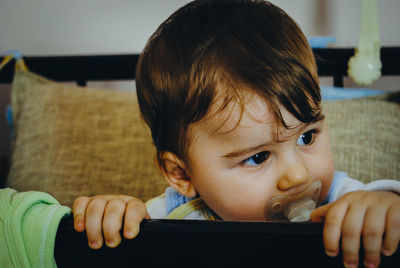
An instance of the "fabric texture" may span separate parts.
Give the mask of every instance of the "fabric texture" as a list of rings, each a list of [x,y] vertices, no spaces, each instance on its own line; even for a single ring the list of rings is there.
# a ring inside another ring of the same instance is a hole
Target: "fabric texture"
[[[351,177],[366,183],[379,179],[391,179],[400,180],[400,107],[398,97],[400,93],[378,96],[353,100],[328,101],[323,103],[323,112],[326,116],[326,120],[328,125],[335,165],[335,169],[345,171]]]
[[[387,191],[394,192],[400,195],[400,181],[396,180],[377,180],[364,184],[357,180],[350,178],[346,173],[342,172],[335,172],[335,175],[331,187],[327,196],[321,204],[328,204],[335,201],[339,198],[347,193],[354,191],[360,190],[367,191]]]
[[[167,185],[161,174],[156,168],[155,151],[147,126],[141,121],[135,93],[131,92],[78,87],[57,83],[27,71],[20,71],[15,74],[12,92],[12,104],[14,135],[10,171],[6,185],[19,191],[37,190],[49,193],[64,205],[71,206],[74,199],[81,195],[112,194],[126,194],[135,196],[145,201],[164,192]],[[377,97],[323,102],[323,111],[327,118],[336,168],[345,171],[352,177],[365,182],[383,178],[400,179],[400,104],[387,100],[387,94]]]
[[[64,205],[71,206],[75,198],[81,195],[110,194],[129,194],[146,200],[163,192],[167,185],[155,166],[155,152],[148,129],[141,121],[135,93],[131,92],[78,87],[52,82],[30,72],[18,71],[15,75],[12,91],[12,103],[14,134],[12,158],[10,170],[6,185],[19,191],[41,191],[49,193]]]
[[[203,220],[215,220],[220,218],[204,203],[201,197],[188,198],[179,193],[174,189],[172,187],[168,187],[162,195],[156,197],[151,199],[146,202],[146,207],[149,214],[152,219],[180,219]]]
[[[166,203],[165,205],[166,213],[169,214],[176,208],[181,205],[188,202],[193,200],[197,198],[195,197],[193,197],[193,198],[185,196],[176,191],[173,187],[168,187],[165,191],[165,197]]]
[[[44,268],[53,267],[57,267],[54,258],[54,247],[56,234],[60,220],[71,212],[67,206],[62,206],[54,198],[47,194],[42,192],[29,192],[17,193],[14,189],[7,188],[0,190],[0,267],[13,267],[17,268],[26,267],[39,267]]]

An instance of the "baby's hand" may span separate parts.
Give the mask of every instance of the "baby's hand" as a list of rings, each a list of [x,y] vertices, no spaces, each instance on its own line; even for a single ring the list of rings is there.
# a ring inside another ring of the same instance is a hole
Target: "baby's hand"
[[[75,230],[79,232],[86,230],[89,246],[93,249],[98,249],[102,247],[104,234],[105,243],[109,247],[115,247],[119,245],[121,241],[120,231],[124,220],[124,230],[123,234],[125,238],[131,239],[137,236],[139,232],[139,227],[141,222],[144,218],[148,219],[150,217],[143,202],[136,198],[130,196],[120,195],[98,195],[100,196],[88,197],[83,196],[77,198],[73,204],[74,226]]]
[[[341,238],[341,244],[343,256],[343,262],[346,267],[358,267],[360,243],[364,250],[364,265],[367,267],[377,267],[380,262],[380,255],[381,251],[386,257],[392,255],[397,249],[400,238],[400,196],[394,193],[381,191],[357,191],[346,194],[337,200],[337,201],[317,209],[311,214],[311,221],[316,222],[320,222],[324,221],[323,240],[326,253],[330,256],[336,256],[339,251],[339,242]]]

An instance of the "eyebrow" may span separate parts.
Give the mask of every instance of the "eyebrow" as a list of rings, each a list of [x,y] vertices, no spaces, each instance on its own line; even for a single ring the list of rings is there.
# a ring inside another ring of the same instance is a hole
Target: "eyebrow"
[[[225,155],[222,156],[225,158],[233,158],[238,157],[242,155],[250,153],[255,151],[259,151],[261,148],[266,147],[269,145],[273,144],[275,142],[266,142],[268,143],[264,143],[248,148],[238,149],[238,150],[231,152]]]
[[[234,151],[222,156],[222,157],[227,158],[233,158],[237,157],[253,152],[258,151],[262,148],[264,148],[276,143],[286,141],[287,139],[283,140],[273,141],[269,141],[252,147],[240,149]],[[308,123],[305,123],[305,125],[299,129],[300,130],[293,135],[293,136],[304,131],[304,129],[311,125],[321,121],[326,117],[323,115],[318,119]]]

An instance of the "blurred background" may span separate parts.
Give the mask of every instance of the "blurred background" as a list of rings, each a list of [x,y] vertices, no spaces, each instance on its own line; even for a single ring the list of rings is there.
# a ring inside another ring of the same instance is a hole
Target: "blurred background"
[[[155,31],[159,24],[178,8],[189,1],[183,0],[8,0],[0,0],[0,53],[5,50],[14,49],[20,50],[23,55],[31,56],[54,55],[86,55],[140,53],[150,35]],[[281,7],[300,25],[307,37],[322,36],[333,36],[337,41],[331,46],[338,47],[354,47],[358,45],[361,17],[361,0],[272,0],[271,2]],[[400,46],[400,36],[398,28],[400,24],[400,0],[383,0],[378,2],[380,39],[382,46]],[[9,154],[9,140],[5,117],[5,110],[10,101],[10,85],[0,84],[0,158]],[[390,77],[384,77],[373,83],[369,88],[392,90],[400,90],[400,78]],[[134,90],[133,80],[123,82],[104,82],[88,83],[93,86]],[[345,79],[345,87],[359,87],[349,79]],[[330,85],[331,81],[322,79],[320,83]]]
[[[0,0],[0,50],[11,49],[18,49],[28,55],[91,54],[126,53],[139,53],[144,46],[149,36],[154,32],[158,25],[179,7],[191,1],[182,0],[59,0]],[[308,37],[318,35],[336,36],[336,46],[357,46],[361,19],[361,6],[362,0],[272,0],[271,2],[279,6],[295,19]],[[382,45],[400,45],[399,24],[400,0],[381,0],[379,2],[380,36]]]

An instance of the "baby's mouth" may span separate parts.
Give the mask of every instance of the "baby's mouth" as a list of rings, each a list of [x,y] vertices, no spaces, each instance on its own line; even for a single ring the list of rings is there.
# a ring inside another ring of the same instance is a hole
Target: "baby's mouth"
[[[281,221],[300,222],[309,221],[311,212],[316,208],[317,204],[321,191],[322,183],[319,179],[310,184],[304,191],[295,194],[289,195],[282,195],[276,196],[272,198],[266,203],[265,210],[265,217],[267,221]]]

